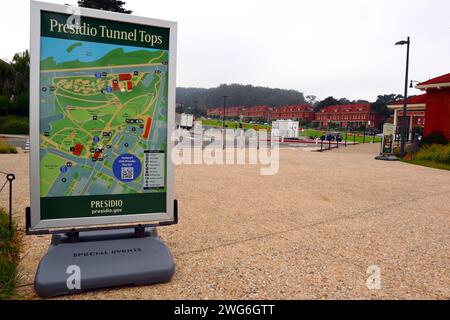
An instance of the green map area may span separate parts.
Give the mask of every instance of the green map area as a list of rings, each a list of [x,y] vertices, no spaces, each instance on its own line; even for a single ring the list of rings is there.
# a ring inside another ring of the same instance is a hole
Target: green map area
[[[123,47],[115,45],[99,44],[99,52],[95,50],[96,43],[78,42],[42,37],[40,46],[50,52],[49,47],[57,45],[63,47],[68,59],[57,56],[43,56],[41,62],[40,85],[40,151],[41,197],[84,196],[141,193],[158,193],[166,191],[165,163],[167,155],[168,58],[168,51],[163,50]]]

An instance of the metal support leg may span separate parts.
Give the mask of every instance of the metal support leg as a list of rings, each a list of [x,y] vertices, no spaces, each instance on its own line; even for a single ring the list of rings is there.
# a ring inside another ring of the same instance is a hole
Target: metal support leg
[[[67,235],[67,239],[68,243],[76,243],[80,242],[79,232],[73,231],[66,234]]]
[[[144,238],[145,236],[145,227],[141,226],[139,226],[135,228],[135,237],[138,238]]]

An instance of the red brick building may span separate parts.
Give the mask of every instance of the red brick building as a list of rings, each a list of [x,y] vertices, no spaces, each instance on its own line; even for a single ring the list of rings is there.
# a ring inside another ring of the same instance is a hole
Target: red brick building
[[[223,108],[208,108],[207,111],[207,116],[216,116],[223,115]]]
[[[315,118],[313,108],[309,105],[295,105],[291,106],[286,106],[275,108],[268,106],[242,107],[226,107],[226,117],[233,118],[238,118],[242,116],[245,119],[261,120],[265,121],[287,119],[302,119],[308,122],[312,122]],[[218,107],[214,108],[208,108],[207,113],[208,116],[215,116],[222,117],[224,112],[222,107]]]
[[[450,73],[445,75],[431,79],[427,81],[418,84],[416,88],[426,92],[426,108],[425,112],[426,122],[424,132],[424,136],[436,131],[441,131],[450,141]]]
[[[271,112],[270,117],[271,120],[279,120],[296,119],[303,120],[309,123],[315,119],[315,114],[312,107],[309,105],[293,105],[289,106],[285,106],[276,108]]]
[[[254,119],[254,120],[258,119],[263,120],[265,121],[270,119],[270,113],[272,112],[272,108],[269,106],[255,106],[253,107],[248,107],[242,108],[242,116],[247,119]]]
[[[364,126],[367,128],[380,128],[382,120],[380,115],[373,111],[370,104],[353,104],[351,105],[338,105],[326,107],[317,112],[315,118],[317,122],[319,122],[322,127],[327,127],[331,124],[341,127],[359,127]]]
[[[226,117],[228,117],[232,118],[239,117],[242,113],[242,107],[228,107],[225,109]],[[222,117],[224,112],[224,111],[223,107],[218,107],[214,108],[208,108],[207,111],[207,115],[210,116],[218,116]]]

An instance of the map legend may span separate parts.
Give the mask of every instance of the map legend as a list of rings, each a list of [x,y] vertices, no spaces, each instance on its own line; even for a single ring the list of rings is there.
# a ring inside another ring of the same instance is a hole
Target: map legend
[[[144,162],[144,190],[160,189],[164,189],[165,185],[165,155],[164,151],[145,151]]]

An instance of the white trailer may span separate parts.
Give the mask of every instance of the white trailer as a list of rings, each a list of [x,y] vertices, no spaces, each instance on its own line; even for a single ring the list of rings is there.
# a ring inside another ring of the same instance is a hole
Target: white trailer
[[[182,113],[184,114],[177,114],[176,117],[176,126],[180,128],[187,129],[189,130],[193,128],[194,124],[194,117],[192,114],[188,114]]]
[[[298,138],[299,134],[299,121],[285,120],[277,120],[272,123],[272,137],[275,138],[287,139],[294,138]]]

